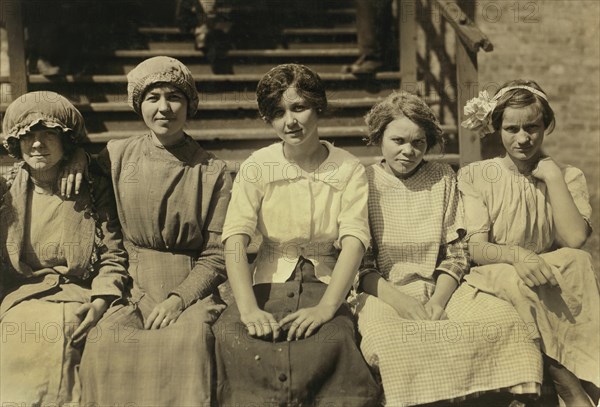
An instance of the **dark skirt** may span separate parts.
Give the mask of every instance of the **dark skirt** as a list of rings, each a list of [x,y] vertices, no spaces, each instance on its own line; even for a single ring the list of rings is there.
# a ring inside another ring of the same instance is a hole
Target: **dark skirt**
[[[346,303],[340,307],[332,320],[321,326],[319,330],[308,339],[286,342],[287,332],[283,332],[277,342],[250,337],[240,318],[238,307],[233,303],[221,316],[214,326],[217,373],[217,399],[220,406],[280,406],[374,406],[379,399],[379,387],[375,381],[356,344],[356,332],[352,314]],[[278,320],[299,309],[317,305],[328,286],[315,278],[313,264],[301,257],[290,280],[284,283],[260,284],[253,288],[260,308],[270,312]]]

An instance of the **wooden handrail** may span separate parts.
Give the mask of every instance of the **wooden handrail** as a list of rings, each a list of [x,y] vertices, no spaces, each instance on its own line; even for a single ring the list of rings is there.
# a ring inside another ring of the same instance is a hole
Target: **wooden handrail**
[[[468,15],[460,5],[465,0],[430,0],[430,5],[439,8],[440,13],[443,17],[454,30],[456,38],[455,45],[457,101],[458,135],[461,166],[481,159],[481,148],[480,141],[476,134],[459,126],[464,119],[463,108],[469,99],[477,95],[478,87],[478,77],[477,52],[481,49],[487,52],[493,51],[493,45],[486,35],[473,22],[473,15]],[[416,82],[417,64],[416,36],[417,10],[420,0],[397,0],[400,41],[400,63],[402,80],[401,87],[406,90]]]
[[[467,15],[458,4],[458,0],[434,0],[435,4],[439,7],[441,13],[455,31],[458,36],[469,50],[476,53],[481,49],[488,52],[493,51],[493,45],[488,38]]]

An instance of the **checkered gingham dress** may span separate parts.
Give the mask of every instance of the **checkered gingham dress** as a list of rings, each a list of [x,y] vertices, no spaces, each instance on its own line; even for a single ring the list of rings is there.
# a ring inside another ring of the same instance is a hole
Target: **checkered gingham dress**
[[[362,336],[361,349],[368,363],[381,374],[387,406],[406,406],[445,400],[454,400],[476,395],[483,392],[504,390],[516,393],[539,393],[542,376],[542,361],[537,340],[524,324],[510,304],[462,283],[454,293],[446,308],[448,319],[439,321],[407,320],[400,317],[393,308],[376,297],[363,293],[357,297],[358,328]],[[438,262],[439,247],[456,239],[463,226],[462,205],[457,191],[455,174],[449,166],[439,163],[426,163],[408,179],[401,180],[388,173],[380,163],[367,169],[369,180],[369,213],[377,270],[401,292],[410,295],[424,303],[432,294],[435,288],[434,271]]]

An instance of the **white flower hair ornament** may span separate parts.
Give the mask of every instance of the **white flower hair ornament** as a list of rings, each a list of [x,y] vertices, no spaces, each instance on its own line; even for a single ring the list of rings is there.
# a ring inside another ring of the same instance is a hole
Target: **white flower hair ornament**
[[[491,120],[492,113],[501,97],[510,90],[519,89],[525,89],[547,101],[547,96],[542,92],[532,87],[524,85],[519,85],[515,86],[510,86],[500,89],[492,99],[486,90],[480,92],[478,96],[469,100],[464,108],[464,115],[466,118],[461,122],[461,126],[475,132],[482,138],[489,134],[493,133],[494,129]]]
[[[468,101],[464,108],[464,112],[465,120],[461,122],[461,126],[478,133],[479,137],[481,138],[494,131],[491,122],[491,114],[497,103],[497,101],[490,98],[487,90],[485,90],[480,92],[478,97],[473,98]]]

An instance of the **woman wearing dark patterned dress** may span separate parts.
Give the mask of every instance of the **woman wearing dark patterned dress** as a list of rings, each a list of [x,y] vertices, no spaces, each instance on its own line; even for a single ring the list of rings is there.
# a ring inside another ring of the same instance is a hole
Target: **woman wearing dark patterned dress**
[[[203,149],[183,131],[184,124],[197,110],[198,96],[191,73],[181,62],[169,57],[154,57],[143,62],[128,74],[129,103],[143,119],[148,128],[147,134],[122,140],[110,141],[98,159],[100,166],[110,173],[127,250],[130,256],[130,273],[134,279],[130,304],[100,322],[108,333],[87,348],[81,368],[84,401],[102,404],[117,404],[193,406],[210,404],[214,340],[209,326],[224,307],[217,296],[217,286],[225,280],[221,232],[229,197],[231,182],[224,163]]]

